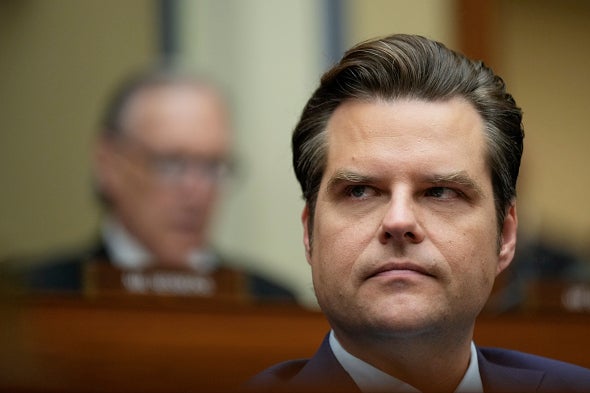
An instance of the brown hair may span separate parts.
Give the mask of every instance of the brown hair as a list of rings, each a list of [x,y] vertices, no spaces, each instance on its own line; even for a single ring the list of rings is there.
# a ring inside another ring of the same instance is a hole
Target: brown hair
[[[484,121],[488,152],[487,162],[491,171],[498,225],[501,230],[507,208],[516,196],[516,185],[523,148],[522,112],[510,94],[506,92],[503,80],[480,61],[474,61],[446,47],[441,43],[416,35],[397,34],[357,44],[346,52],[341,60],[322,76],[320,84],[307,103],[292,136],[293,162],[294,170],[310,212],[309,229],[311,234],[317,197],[327,158],[326,126],[335,109],[345,100],[356,99],[365,100],[411,98],[432,101],[448,100],[454,97],[462,97],[472,104]]]

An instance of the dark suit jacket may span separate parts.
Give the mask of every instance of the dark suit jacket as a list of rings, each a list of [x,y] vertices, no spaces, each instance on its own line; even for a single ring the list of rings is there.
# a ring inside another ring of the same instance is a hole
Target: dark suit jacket
[[[75,252],[65,255],[59,255],[20,271],[17,275],[25,289],[36,292],[58,291],[79,292],[83,291],[83,277],[86,264],[91,263],[110,263],[111,259],[104,244],[100,242],[93,247],[81,252]],[[248,294],[258,300],[268,300],[295,301],[295,296],[290,290],[254,272],[239,270],[245,277]],[[221,266],[227,265],[222,257],[219,257]]]
[[[477,348],[480,374],[485,392],[590,392],[590,370],[574,365],[525,353],[495,348]],[[298,392],[310,391],[317,392],[360,392],[358,387],[336,359],[329,344],[327,335],[319,349],[311,359],[302,359],[283,362],[265,370],[251,379],[245,386],[245,391]]]

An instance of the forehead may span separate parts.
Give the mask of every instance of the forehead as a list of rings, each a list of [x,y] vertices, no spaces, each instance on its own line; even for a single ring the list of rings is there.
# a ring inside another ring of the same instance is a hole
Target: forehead
[[[129,101],[124,109],[121,121],[124,130],[132,136],[145,142],[164,146],[168,145],[179,146],[202,145],[205,149],[208,145],[219,146],[229,144],[229,116],[221,96],[211,88],[187,83],[173,84],[149,87],[139,90]]]
[[[326,128],[328,145],[327,170],[343,166],[363,167],[370,165],[389,169],[398,168],[455,170],[459,167],[485,167],[486,149],[483,120],[473,106],[462,98],[455,98],[443,101],[428,101],[417,99],[403,99],[388,101],[377,100],[371,101],[349,100],[340,105],[335,111],[329,121]]]

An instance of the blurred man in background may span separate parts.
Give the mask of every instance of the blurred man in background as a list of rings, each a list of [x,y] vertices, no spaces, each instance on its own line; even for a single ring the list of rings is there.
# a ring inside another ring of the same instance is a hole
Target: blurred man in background
[[[222,185],[231,172],[231,137],[228,110],[223,96],[213,84],[190,75],[166,70],[158,70],[134,76],[120,87],[107,108],[95,146],[93,160],[96,189],[105,209],[100,238],[92,248],[81,254],[57,258],[32,269],[26,275],[26,285],[33,290],[113,291],[118,290],[146,293],[168,293],[181,295],[224,296],[247,296],[293,299],[289,291],[256,274],[248,273],[222,258],[211,245],[210,230],[214,211],[219,200]]]

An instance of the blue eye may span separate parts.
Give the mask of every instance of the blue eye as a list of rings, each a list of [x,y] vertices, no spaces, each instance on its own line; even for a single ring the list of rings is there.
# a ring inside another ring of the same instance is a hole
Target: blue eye
[[[458,194],[455,190],[445,187],[431,187],[433,188],[429,188],[426,192],[426,195],[432,197],[440,199],[450,199],[454,198],[458,196]]]
[[[354,199],[364,199],[374,195],[374,191],[371,187],[363,185],[353,185],[346,188],[346,195]]]
[[[351,196],[359,198],[363,197],[365,193],[365,186],[354,186],[356,187],[352,187],[349,192]]]

